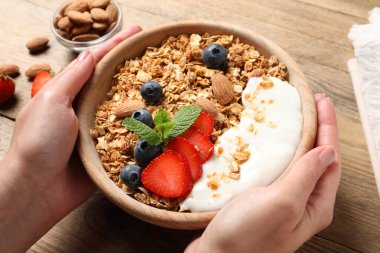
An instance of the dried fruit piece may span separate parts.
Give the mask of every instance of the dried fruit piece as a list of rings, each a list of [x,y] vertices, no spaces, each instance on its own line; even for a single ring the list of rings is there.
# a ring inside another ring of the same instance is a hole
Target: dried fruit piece
[[[49,72],[45,71],[40,71],[35,77],[32,86],[31,93],[31,97],[34,97],[37,93],[51,78],[51,76]]]
[[[93,8],[93,10],[92,8],[90,12],[91,14],[91,18],[96,21],[101,22],[107,22],[108,20],[108,16],[105,10],[104,10],[100,8]]]
[[[48,64],[36,64],[32,66],[25,72],[25,76],[27,76],[29,78],[33,78],[39,73],[42,71],[50,72],[51,70],[51,66]]]
[[[231,101],[234,97],[233,88],[231,82],[223,74],[217,73],[211,77],[212,86],[212,90],[215,97],[220,104],[225,105],[231,102]]]
[[[80,42],[91,41],[99,38],[101,37],[97,34],[83,34],[76,36],[71,39],[74,41],[82,41]]]
[[[186,196],[191,190],[193,186],[193,182],[188,163],[185,157],[178,153],[171,150],[168,150],[153,160],[143,171],[141,176],[141,180],[145,188],[156,194],[160,196],[173,198]]]
[[[196,100],[196,104],[197,104],[202,108],[202,112],[203,111],[210,115],[214,118],[216,118],[218,115],[218,111],[214,103],[206,98],[200,97],[199,96]]]
[[[46,37],[37,37],[30,40],[26,43],[26,46],[30,52],[38,52],[43,50],[46,49],[49,41],[50,40]]]
[[[3,75],[7,75],[12,77],[17,75],[18,73],[19,75],[19,67],[15,65],[11,64],[5,64],[0,66],[0,76]]]
[[[76,11],[69,11],[67,14],[67,15],[71,21],[77,24],[91,24],[93,21],[89,12],[83,12],[83,13]]]
[[[123,118],[129,116],[131,116],[134,111],[145,108],[145,104],[140,100],[129,100],[117,106],[114,110],[114,115],[118,118]]]

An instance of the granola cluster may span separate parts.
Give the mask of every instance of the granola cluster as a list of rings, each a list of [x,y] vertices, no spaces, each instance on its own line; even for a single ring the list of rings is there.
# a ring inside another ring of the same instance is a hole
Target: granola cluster
[[[259,72],[285,80],[287,76],[287,70],[284,64],[279,62],[276,56],[272,56],[268,59],[257,51],[254,46],[240,42],[239,38],[235,38],[231,35],[210,35],[206,33],[202,35],[195,34],[170,37],[164,41],[160,47],[148,47],[143,55],[134,59],[127,60],[124,65],[118,67],[117,73],[114,77],[111,90],[107,94],[109,99],[98,106],[95,119],[95,128],[90,131],[96,145],[96,149],[100,156],[101,162],[109,177],[128,194],[143,203],[168,210],[179,210],[179,200],[161,197],[151,193],[144,188],[132,189],[124,185],[119,178],[120,171],[126,164],[134,164],[133,149],[138,139],[137,135],[129,131],[121,124],[122,118],[118,118],[115,114],[115,109],[122,104],[130,100],[143,100],[140,93],[140,88],[143,83],[152,80],[157,82],[164,88],[164,95],[163,102],[156,106],[149,105],[145,108],[153,114],[160,108],[167,110],[171,116],[182,106],[196,103],[197,98],[206,98],[214,103],[218,112],[215,122],[215,128],[211,138],[212,142],[216,141],[219,136],[228,129],[238,124],[240,119],[240,115],[244,108],[241,103],[241,95],[249,78]],[[217,43],[228,49],[228,66],[225,73],[219,70],[208,69],[202,61],[202,51],[212,43]],[[234,99],[227,105],[222,105],[214,98],[211,83],[211,77],[217,73],[224,74],[233,85]],[[236,155],[237,159],[243,161],[249,158],[249,151],[242,148]],[[239,169],[237,164],[231,166],[231,173],[237,173]]]

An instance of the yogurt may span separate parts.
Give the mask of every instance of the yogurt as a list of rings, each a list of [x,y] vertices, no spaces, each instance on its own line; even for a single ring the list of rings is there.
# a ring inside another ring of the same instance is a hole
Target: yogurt
[[[203,165],[203,175],[195,184],[192,191],[180,205],[181,212],[188,210],[195,212],[211,211],[220,209],[229,201],[242,192],[253,186],[265,186],[271,183],[284,171],[291,160],[299,144],[303,123],[301,99],[296,88],[288,83],[274,77],[260,78],[251,78],[242,94],[242,101],[244,108],[241,114],[240,123],[236,126],[229,129],[219,137],[215,144],[213,156]]]

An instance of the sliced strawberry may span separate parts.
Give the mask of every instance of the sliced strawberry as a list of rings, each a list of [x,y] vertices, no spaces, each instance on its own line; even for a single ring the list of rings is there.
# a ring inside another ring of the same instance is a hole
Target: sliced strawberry
[[[177,137],[170,141],[169,143],[166,147],[166,150],[172,150],[177,152],[184,156],[187,160],[189,165],[190,170],[193,181],[195,182],[201,177],[202,171],[201,162],[198,153],[193,144],[192,144],[187,140],[181,137]]]
[[[143,171],[141,176],[141,180],[145,188],[156,194],[160,196],[167,197],[181,197],[185,196],[190,193],[193,186],[193,182],[188,163],[184,156],[176,152],[171,150],[167,150],[159,156],[152,160],[149,164]]]
[[[45,71],[42,71],[38,73],[34,79],[32,86],[31,93],[31,97],[34,97],[37,93],[51,78],[51,76],[49,72]]]
[[[214,129],[214,118],[210,115],[202,111],[192,126],[198,129],[208,138],[210,137]]]
[[[196,150],[197,150],[202,164],[208,160],[212,156],[214,148],[213,144],[211,142],[201,131],[194,127],[190,127],[186,132],[181,135],[180,136],[186,139],[195,146]]]

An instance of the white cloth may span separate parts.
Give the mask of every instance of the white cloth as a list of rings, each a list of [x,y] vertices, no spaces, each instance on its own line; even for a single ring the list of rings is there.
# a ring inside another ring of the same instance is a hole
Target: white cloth
[[[361,25],[354,25],[349,32],[348,37],[353,45],[355,53],[355,59],[349,60],[348,65],[351,75],[354,87],[356,99],[361,117],[373,168],[378,188],[380,195],[380,8],[375,7],[369,14],[369,23]]]

